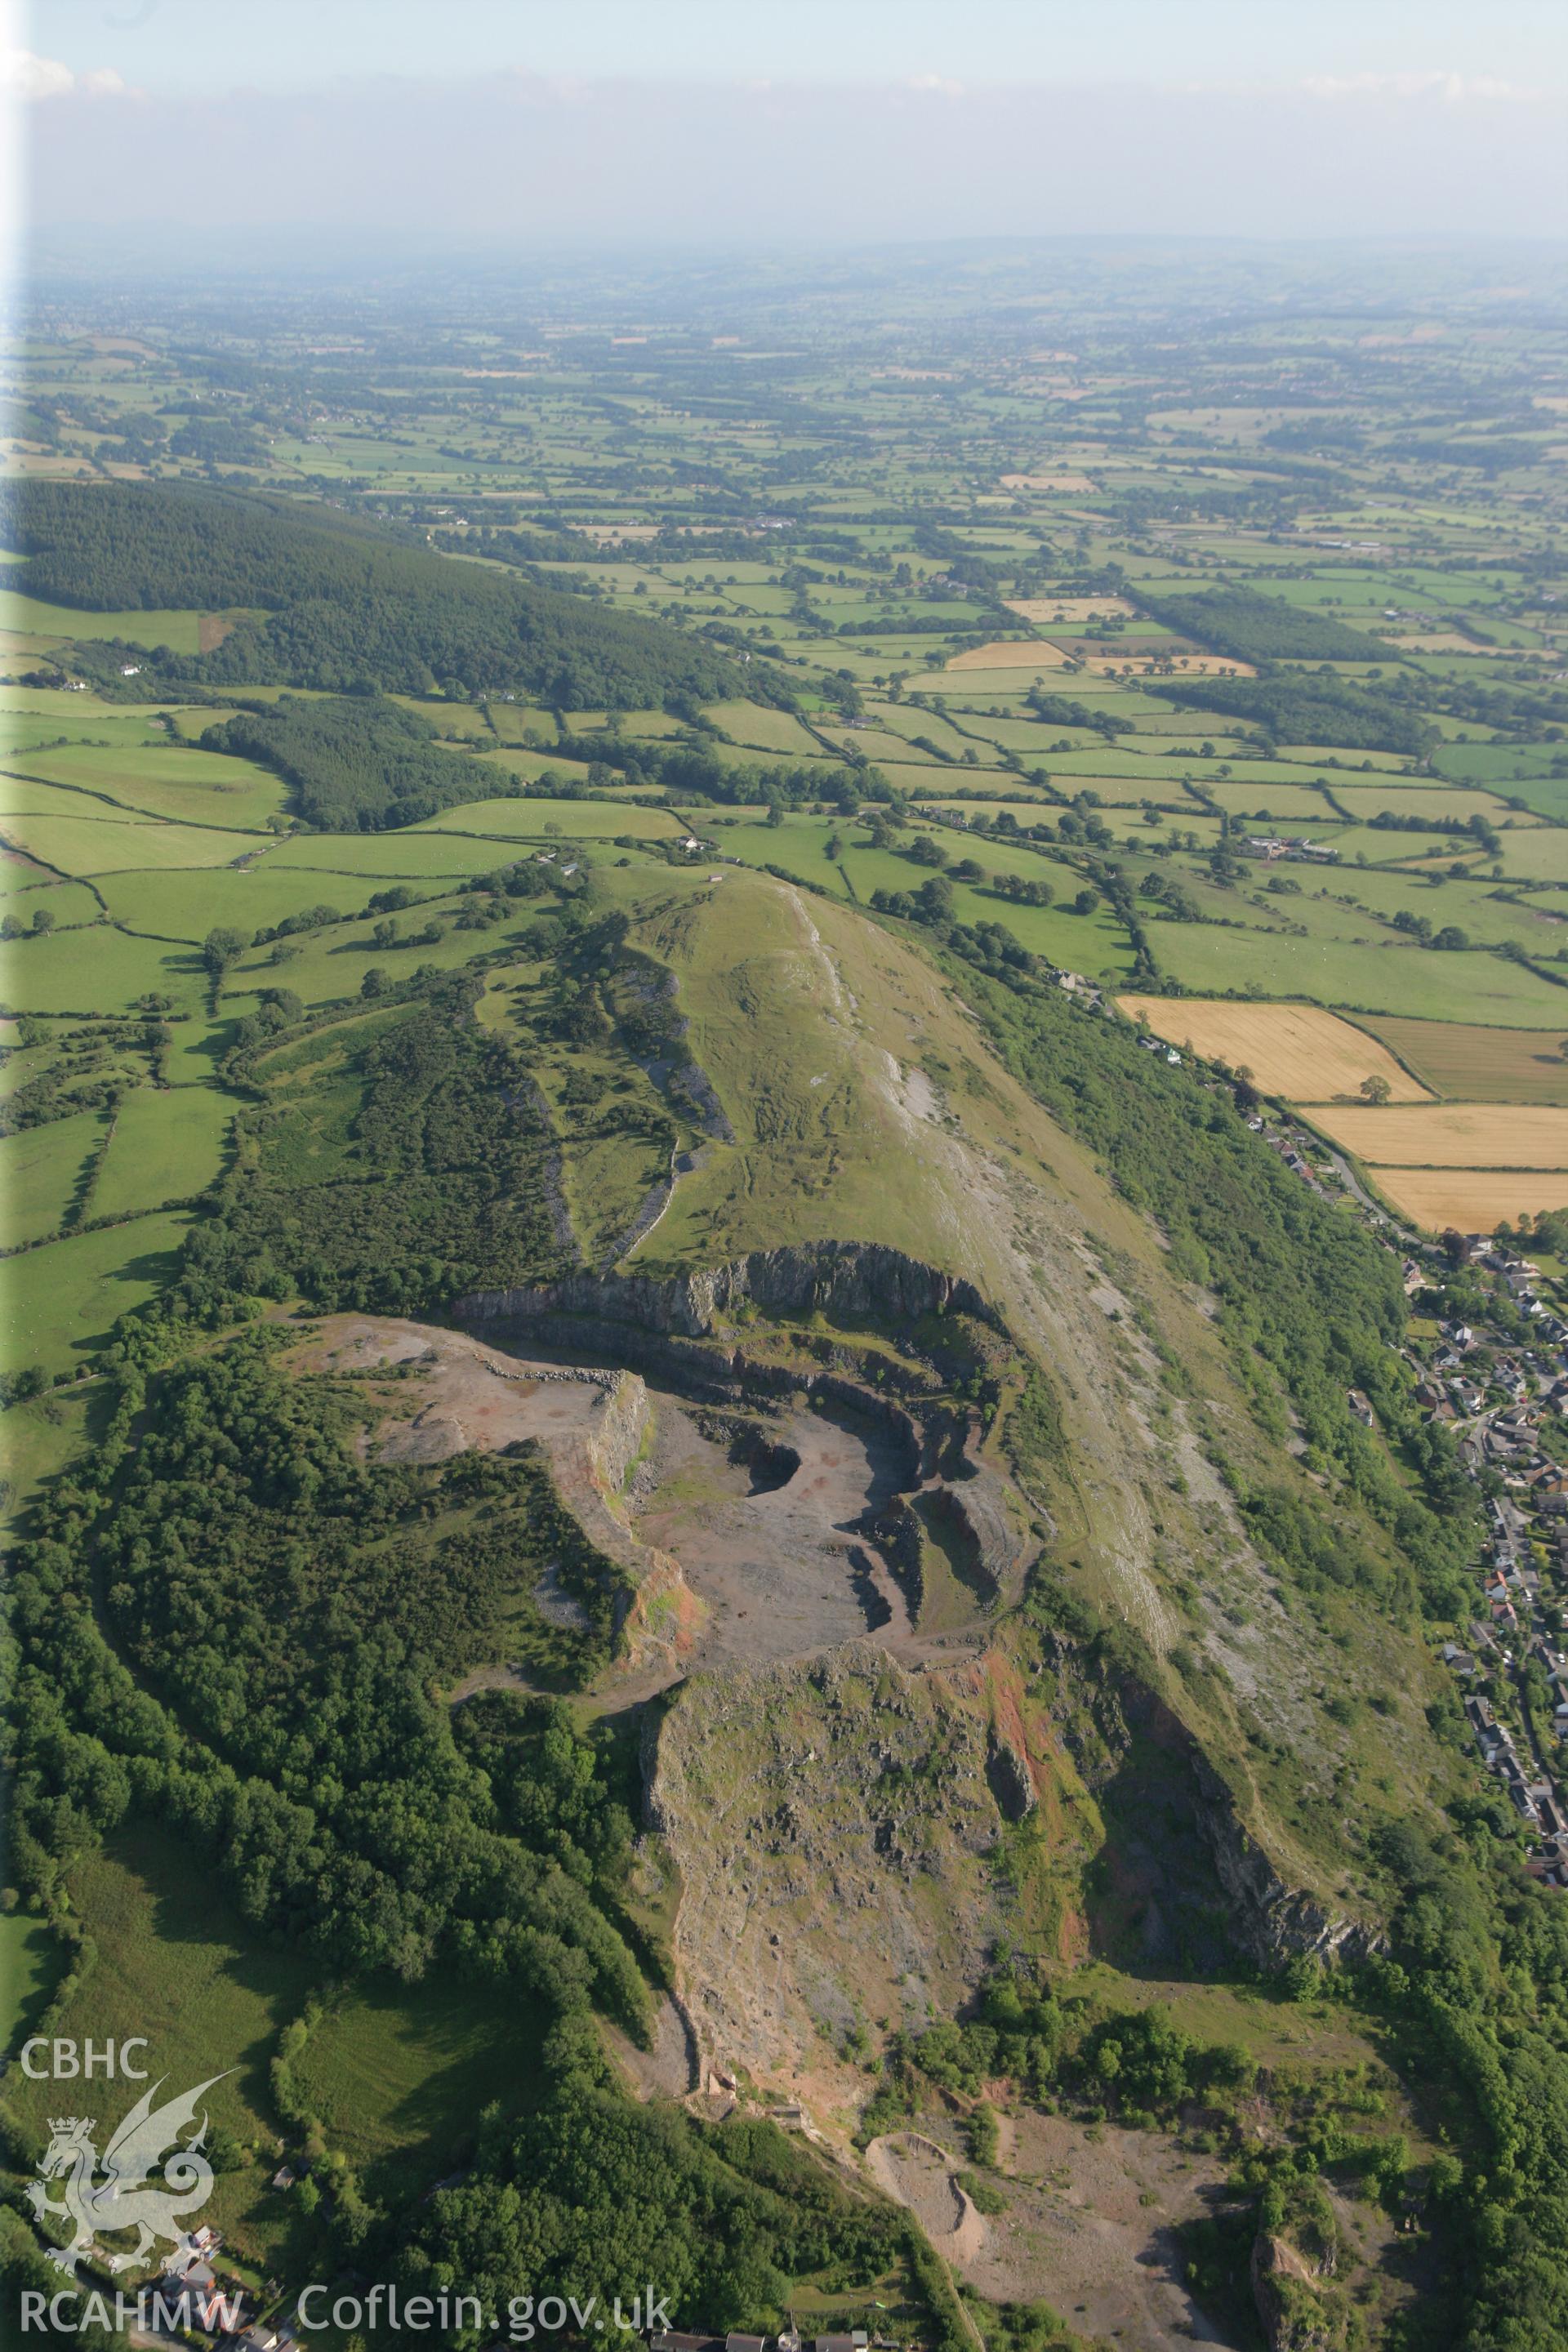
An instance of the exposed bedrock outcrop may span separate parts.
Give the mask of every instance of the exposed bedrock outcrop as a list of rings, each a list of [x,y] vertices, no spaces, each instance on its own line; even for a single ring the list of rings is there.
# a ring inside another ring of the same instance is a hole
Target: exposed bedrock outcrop
[[[525,1320],[534,1324],[559,1318],[696,1338],[710,1334],[715,1322],[749,1302],[774,1315],[799,1316],[820,1312],[853,1320],[910,1321],[930,1314],[963,1313],[1001,1330],[1001,1318],[973,1285],[880,1244],[834,1242],[751,1254],[726,1265],[665,1278],[637,1275],[581,1276],[545,1285],[472,1293],[458,1301],[455,1311],[463,1320]]]

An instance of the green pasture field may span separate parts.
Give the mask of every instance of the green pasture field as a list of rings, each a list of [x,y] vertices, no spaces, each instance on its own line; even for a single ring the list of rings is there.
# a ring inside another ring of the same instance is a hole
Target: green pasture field
[[[0,1206],[6,1244],[37,1242],[58,1230],[79,1182],[108,1132],[108,1114],[98,1110],[89,1110],[0,1138]]]
[[[280,780],[253,761],[164,740],[153,744],[106,747],[86,744],[33,751],[13,763],[30,778],[75,789],[117,805],[182,822],[254,832],[265,827],[268,817],[283,813],[288,793]],[[82,803],[80,814],[90,814],[91,803]]]
[[[16,1528],[33,1496],[90,1445],[100,1443],[113,1408],[113,1397],[107,1382],[90,1378],[6,1409],[0,1427],[3,1431],[7,1490],[0,1499],[0,1528]]]
[[[5,969],[10,1001],[19,1009],[47,1015],[130,1013],[148,992],[167,995],[178,1005],[193,1006],[199,999],[203,976],[196,955],[184,947],[132,937],[106,922],[20,941],[5,950]]]
[[[1348,784],[1336,777],[1329,779],[1332,795],[1357,823],[1366,823],[1380,813],[1451,819],[1463,823],[1477,815],[1494,824],[1532,825],[1533,818],[1509,811],[1494,794],[1458,787],[1411,786],[1401,781],[1384,785]]]
[[[461,803],[404,831],[399,839],[455,833],[544,842],[559,839],[609,840],[619,835],[647,838],[674,836],[680,829],[668,812],[634,803],[533,796],[527,798],[486,799]]]
[[[279,1117],[268,1139],[268,1166],[277,1181],[297,1186],[331,1181],[351,1172],[352,1125],[363,1103],[363,1087],[349,1066],[350,1057],[404,1016],[402,1008],[392,1007],[382,1013],[349,1013],[343,1020],[262,1058],[258,1074]]]
[[[842,821],[792,815],[774,827],[757,821],[718,823],[712,827],[720,858],[737,858],[746,865],[761,868],[771,866],[795,877],[817,885],[840,897],[847,895],[841,867],[826,856],[826,843],[837,833],[847,851],[854,837],[852,827]]]
[[[1094,794],[1102,807],[1135,807],[1149,800],[1168,810],[1191,810],[1196,815],[1207,807],[1207,786],[1189,790],[1180,781],[1152,773],[1144,776],[1105,773],[1088,768],[1081,772],[1068,772],[1065,767],[1052,767],[1050,774],[1053,790],[1071,800],[1086,793]],[[1260,801],[1268,788],[1259,788]],[[1205,795],[1201,800],[1195,795],[1198,790]]]
[[[198,653],[201,614],[194,610],[100,612],[55,605],[10,589],[0,588],[0,628],[56,638],[100,641],[120,639],[145,648],[165,647],[183,656]]]
[[[28,926],[40,908],[53,916],[58,926],[71,927],[97,922],[102,909],[94,887],[85,882],[61,881],[34,870],[30,879],[24,879],[16,889],[3,892],[5,914]],[[29,872],[26,866],[10,866],[9,871],[26,878]],[[7,946],[0,946],[0,962],[10,950]]]
[[[184,1213],[159,1213],[49,1242],[5,1261],[1,1268],[0,1368],[12,1370],[37,1364],[51,1376],[70,1371],[106,1345],[114,1321],[163,1290],[174,1275],[176,1249],[190,1221]]]
[[[148,2037],[145,2064],[176,2086],[214,2077],[207,2100],[214,2126],[256,2152],[251,2161],[218,2173],[204,2217],[223,2231],[226,2254],[258,2271],[268,2269],[283,2251],[293,2218],[288,2200],[268,2188],[284,2126],[272,2104],[269,2068],[280,2032],[300,2011],[316,1978],[305,1956],[254,1943],[215,1885],[211,1867],[195,1867],[189,1845],[149,1823],[112,1833],[104,1849],[75,1863],[68,1882],[72,1910],[98,1948],[98,1962],[66,2005],[58,2031],[78,2041]],[[60,2093],[53,2081],[33,2082],[18,2074],[7,2087],[22,2131],[43,2137]],[[73,2098],[79,2109],[112,2123],[126,2105],[125,2084],[101,2079],[73,2084]]]
[[[1500,861],[1483,857],[1483,870],[1489,871],[1491,864],[1500,862],[1506,877],[1568,882],[1568,829],[1543,825],[1503,834]]]
[[[60,1951],[44,1922],[19,1911],[0,1916],[0,2055],[13,2056],[27,2032],[31,2031],[62,1970]]]
[[[361,2171],[369,2196],[387,2200],[416,2194],[447,2174],[471,2145],[477,2116],[495,2103],[509,2116],[531,2101],[542,2085],[540,2050],[543,2023],[515,1994],[445,1979],[411,1987],[376,1980],[331,1995],[294,2069],[300,2095],[322,2124],[329,2144]]]
[[[394,918],[404,943],[382,950],[374,945],[369,926],[360,920],[294,936],[287,944],[299,951],[275,965],[270,946],[254,950],[230,966],[229,982],[238,983],[236,994],[247,996],[271,984],[289,987],[310,1008],[358,996],[365,972],[378,967],[394,984],[426,963],[447,971],[500,948],[521,928],[542,911],[539,902],[522,902],[513,923],[481,931],[458,929],[454,920],[462,900],[440,898]],[[432,920],[441,923],[444,935],[438,942],[412,944],[413,935]],[[226,987],[223,1002],[227,1005],[231,991]]]
[[[935,760],[898,733],[874,727],[864,726],[854,729],[825,722],[822,726],[822,733],[841,755],[857,751],[879,767],[890,761],[905,765],[919,764],[944,771],[947,763]],[[971,744],[964,748],[984,752],[985,747]],[[819,746],[816,756],[823,756]]]
[[[199,1007],[185,1017],[167,1016],[172,1040],[166,1055],[166,1072],[170,1087],[178,1087],[216,1082],[221,1064],[232,1049],[238,1023],[246,1015],[258,1010],[259,996],[240,997],[225,993],[217,1018],[206,1016],[206,991],[202,988]],[[275,975],[281,984],[287,978],[282,971]]]
[[[881,759],[873,762],[889,785],[911,800],[923,800],[935,792],[952,788],[954,783],[971,782],[1002,791],[1015,789],[1020,781],[1011,771],[999,766],[952,766],[934,761],[914,762]]]
[[[1039,796],[1030,799],[1000,796],[979,801],[921,795],[921,807],[944,810],[971,822],[980,814],[995,817],[1010,814],[1021,826],[1026,827],[1044,823],[1054,823],[1060,805]],[[981,854],[977,849],[966,845],[966,838],[977,842],[997,837],[981,833],[965,837],[945,828],[938,836],[954,856]]]
[[[385,698],[426,720],[440,737],[457,737],[466,741],[488,741],[493,740],[484,709],[468,703],[393,693]]]
[[[1568,824],[1568,775],[1511,781],[1499,785],[1498,790],[1510,800],[1522,801],[1531,812],[1559,824]]]
[[[1406,864],[1417,866],[1440,858],[1445,864],[1474,855],[1476,845],[1462,838],[1373,828],[1365,825],[1314,827],[1314,835],[1339,848],[1341,866],[1352,866],[1358,857],[1373,866]]]
[[[1097,975],[1103,971],[1124,974],[1131,966],[1131,942],[1105,903],[1091,915],[1079,917],[1067,904],[1043,908],[1021,905],[979,886],[954,882],[954,918],[964,924],[1000,923],[1023,945],[1056,963]],[[860,904],[868,904],[875,888],[914,895],[931,871],[895,853],[858,844],[847,833],[841,866]],[[1077,874],[1023,850],[986,858],[990,845],[976,845],[973,853],[987,870],[1016,870],[1049,882],[1068,897],[1082,885]],[[813,867],[810,845],[802,827],[790,871],[831,883],[832,865],[823,856],[821,874]],[[785,828],[759,827],[755,833],[776,843]],[[815,827],[823,841],[833,827],[816,819]],[[767,863],[765,854],[747,862]]]
[[[59,877],[26,859],[22,854],[0,844],[0,897],[14,898],[32,890],[59,886]],[[30,913],[26,908],[7,908],[6,911]]]
[[[112,919],[131,931],[151,937],[198,944],[215,926],[239,929],[247,937],[321,904],[334,907],[344,919],[357,915],[375,886],[368,877],[350,877],[341,886],[328,887],[320,875],[307,869],[283,869],[264,856],[247,868],[185,872],[171,869],[107,875],[96,886]]]
[[[1246,992],[1265,999],[1301,996],[1331,1007],[1463,1021],[1479,1016],[1500,1026],[1535,1027],[1552,1019],[1559,997],[1568,1012],[1568,994],[1525,969],[1484,952],[1447,953],[1401,945],[1359,947],[1343,941],[1291,939],[1253,930],[1229,930],[1208,925],[1162,922],[1151,933],[1161,965],[1194,992]]]
[[[742,745],[802,761],[823,758],[822,745],[793,714],[744,701],[710,705],[703,714]],[[627,727],[627,733],[642,731]]]
[[[0,818],[0,833],[11,845],[65,876],[88,877],[140,866],[206,867],[228,864],[252,845],[240,835],[208,830],[198,825],[58,813],[52,807],[47,814],[37,809]],[[68,801],[70,795],[57,793],[55,807]]]
[[[984,749],[948,718],[934,710],[917,709],[907,704],[871,703],[868,707],[881,730],[908,742],[920,734],[960,759],[965,748]],[[996,720],[989,723],[984,730],[990,740],[1003,742],[1021,751],[1031,747],[1034,737],[1047,732],[1035,722]],[[1013,743],[1011,735],[1000,731],[1005,728],[1024,739]]]
[[[243,1107],[238,1097],[196,1083],[158,1089],[149,1086],[135,1088],[121,1097],[109,1147],[93,1189],[89,1213],[95,1218],[132,1214],[177,1200],[187,1200],[205,1191],[221,1171],[234,1113]]]
[[[1489,785],[1504,792],[1519,780],[1549,778],[1565,756],[1563,743],[1523,744],[1499,742],[1447,742],[1436,755],[1434,764],[1442,774],[1459,782]]]
[[[1259,821],[1264,814],[1279,825],[1312,830],[1337,823],[1335,813],[1324,793],[1317,789],[1290,784],[1259,784],[1241,780],[1205,783],[1204,790],[1216,806],[1235,815]]]
[[[150,705],[123,711],[121,707],[104,707],[90,696],[58,696],[58,709],[34,716],[10,713],[0,703],[0,736],[6,761],[26,766],[27,755],[42,751],[66,751],[84,743],[121,751],[168,747],[171,739],[162,722],[164,713]],[[213,723],[212,710],[175,711],[171,716],[194,718],[205,724]],[[93,706],[84,713],[76,707],[85,702]]]
[[[422,827],[378,834],[331,835],[317,834],[291,836],[266,854],[268,873],[309,872],[341,878],[335,890],[324,877],[318,895],[323,902],[332,902],[356,881],[363,885],[365,896],[384,881],[452,878],[486,871],[509,861],[517,853],[509,845],[510,837],[458,835]]]
[[[1336,772],[1354,781],[1365,771],[1385,772],[1394,776],[1408,776],[1414,784],[1423,780],[1412,774],[1409,756],[1400,752],[1358,750],[1349,751],[1332,745],[1290,745],[1279,747],[1287,761],[1319,763],[1321,772],[1331,781]]]
[[[1362,907],[1391,918],[1404,910],[1424,919],[1436,929],[1455,926],[1483,945],[1496,945],[1515,939],[1534,957],[1552,956],[1568,945],[1568,893],[1505,898],[1498,895],[1503,887],[1486,879],[1457,881],[1445,877],[1436,885],[1415,875],[1373,868],[1340,868],[1296,898],[1268,900],[1272,912],[1307,921],[1307,908],[1323,901],[1332,904],[1349,897]],[[1340,908],[1346,919],[1353,919],[1353,908]]]

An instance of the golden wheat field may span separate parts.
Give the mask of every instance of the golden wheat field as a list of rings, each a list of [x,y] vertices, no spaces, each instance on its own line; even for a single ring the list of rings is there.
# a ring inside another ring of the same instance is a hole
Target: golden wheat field
[[[1064,665],[1068,657],[1058,646],[1041,639],[995,641],[967,650],[951,658],[945,665],[946,671],[1020,669],[1039,670]]]
[[[1383,1107],[1335,1105],[1314,1111],[1313,1124],[1355,1156],[1378,1168],[1568,1170],[1568,1108],[1538,1105],[1405,1103]]]
[[[1465,1233],[1490,1232],[1502,1220],[1516,1221],[1521,1214],[1568,1207],[1568,1174],[1471,1169],[1422,1170],[1373,1168],[1371,1172],[1380,1191],[1399,1210],[1424,1227],[1437,1233],[1451,1225]]]
[[[1129,994],[1117,999],[1121,1009],[1132,1020],[1143,1013],[1152,1032],[1179,1046],[1188,1044],[1196,1055],[1249,1069],[1257,1085],[1269,1094],[1301,1102],[1326,1102],[1339,1095],[1356,1095],[1365,1077],[1383,1076],[1395,1103],[1429,1101],[1427,1091],[1408,1075],[1384,1046],[1349,1023],[1316,1006],[1241,1003],[1224,1000],[1173,999]]]

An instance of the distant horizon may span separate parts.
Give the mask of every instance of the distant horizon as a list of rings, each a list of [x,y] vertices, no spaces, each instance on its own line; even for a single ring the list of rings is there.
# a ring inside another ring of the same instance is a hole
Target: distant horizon
[[[447,15],[412,0],[338,0],[327,12],[278,0],[255,16],[158,0],[128,21],[100,0],[37,0],[0,58],[0,88],[13,113],[14,236],[69,226],[125,236],[197,220],[209,234],[362,232],[602,250],[619,245],[789,243],[797,248],[1037,236],[1226,237],[1245,222],[1249,240],[1532,237],[1568,216],[1568,13],[1515,0],[1484,16],[1445,0],[1359,11],[1329,0],[1302,14],[1202,0],[1174,11],[1152,0],[1121,0],[1087,19],[1055,0],[980,0],[961,13],[928,0],[829,11],[810,0],[766,20],[704,0],[668,0],[655,13],[613,0],[581,0],[571,9],[476,0]]]

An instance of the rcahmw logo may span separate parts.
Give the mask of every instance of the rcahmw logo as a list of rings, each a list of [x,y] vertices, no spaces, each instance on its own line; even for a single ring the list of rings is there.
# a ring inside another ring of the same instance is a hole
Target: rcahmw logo
[[[112,2131],[100,2162],[92,2118],[74,2114],[50,2117],[50,2140],[26,2194],[36,2217],[68,2225],[68,2243],[48,2253],[53,2265],[74,2278],[84,2257],[95,2255],[111,2273],[146,2263],[160,2238],[176,2246],[212,2190],[214,2173],[204,2150],[207,2126],[205,2108],[198,2127],[182,2146],[178,2135],[195,2119],[204,2095],[223,2075],[207,2079],[154,2108],[153,2103],[165,2077],[150,2087]],[[97,2246],[99,2234],[134,2231],[137,2242],[128,2250],[110,2252]],[[62,2182],[61,2195],[51,2199],[46,2184]],[[29,2043],[22,2055],[26,2072],[28,2053],[47,2044]],[[68,2080],[78,2072],[75,2063],[63,2071]]]

